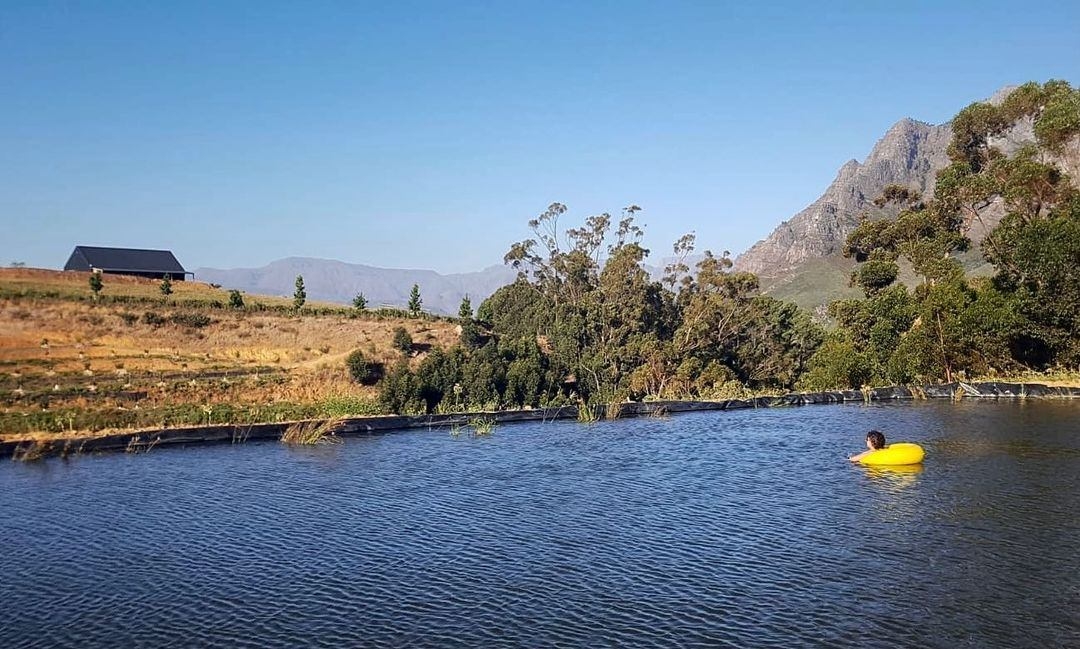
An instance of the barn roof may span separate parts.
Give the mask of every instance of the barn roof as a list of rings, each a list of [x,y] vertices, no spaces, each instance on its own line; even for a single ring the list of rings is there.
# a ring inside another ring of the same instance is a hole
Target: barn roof
[[[170,250],[155,250],[83,246],[76,246],[72,256],[81,255],[91,267],[106,271],[150,272],[172,273],[179,275],[188,274]]]

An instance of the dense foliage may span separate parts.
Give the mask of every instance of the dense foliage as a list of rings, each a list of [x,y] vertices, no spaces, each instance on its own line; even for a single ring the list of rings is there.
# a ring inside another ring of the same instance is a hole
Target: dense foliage
[[[397,412],[471,408],[530,407],[557,404],[594,403],[650,397],[707,397],[739,392],[748,387],[791,388],[822,338],[822,331],[794,306],[762,295],[754,275],[731,272],[728,253],[718,258],[707,251],[692,275],[685,261],[693,251],[693,234],[675,243],[676,260],[667,268],[663,282],[651,277],[643,264],[649,253],[640,243],[644,232],[633,220],[639,207],[627,208],[617,223],[607,213],[588,218],[582,227],[561,231],[558,222],[567,208],[557,203],[529,224],[536,237],[514,244],[504,259],[520,272],[517,281],[499,290],[481,305],[474,320],[470,304],[461,307],[461,343],[450,350],[433,350],[414,370],[404,363],[393,369],[383,383],[382,405]]]
[[[848,237],[845,254],[859,262],[851,280],[864,290],[865,299],[835,302],[828,311],[838,326],[811,360],[801,386],[816,389],[886,383],[949,381],[966,375],[1059,367],[1076,368],[1080,363],[1080,197],[1075,184],[1058,166],[1063,156],[1080,157],[1080,92],[1064,82],[1052,81],[1045,84],[1028,83],[1014,91],[999,105],[975,103],[961,111],[952,122],[954,137],[948,150],[951,163],[937,177],[933,198],[926,201],[906,187],[888,187],[876,204],[896,204],[901,210],[896,220],[865,221]],[[995,208],[1005,213],[982,241],[982,256],[997,270],[993,278],[968,278],[956,256],[971,244],[965,234]],[[1005,156],[995,139],[1025,122],[1030,123],[1037,142]],[[919,279],[913,290],[897,282],[900,260],[909,265]]]

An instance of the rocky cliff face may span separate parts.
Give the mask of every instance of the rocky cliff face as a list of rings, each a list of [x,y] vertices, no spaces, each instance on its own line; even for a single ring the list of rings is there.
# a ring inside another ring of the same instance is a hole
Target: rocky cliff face
[[[931,193],[936,173],[948,163],[945,151],[952,135],[948,125],[936,126],[910,119],[903,119],[895,124],[876,145],[864,163],[852,160],[842,166],[833,182],[819,199],[789,220],[782,223],[768,236],[736,259],[734,268],[768,277],[787,275],[795,271],[806,261],[839,254],[846,238],[864,213],[879,214],[872,202],[888,184],[899,184],[917,189],[927,195]]]

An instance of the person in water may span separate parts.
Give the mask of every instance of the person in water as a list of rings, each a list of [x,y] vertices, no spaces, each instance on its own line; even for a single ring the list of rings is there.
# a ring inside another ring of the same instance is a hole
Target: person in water
[[[881,432],[876,430],[870,430],[866,436],[866,443],[868,450],[864,451],[849,458],[850,461],[857,462],[867,455],[877,450],[885,449],[886,445],[885,435]]]

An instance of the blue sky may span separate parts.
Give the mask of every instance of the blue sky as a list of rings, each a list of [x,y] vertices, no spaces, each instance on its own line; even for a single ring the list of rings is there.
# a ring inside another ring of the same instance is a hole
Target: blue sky
[[[677,236],[694,229],[702,248],[740,252],[817,197],[848,158],[862,159],[890,124],[905,116],[938,123],[1004,85],[1058,77],[1076,83],[1080,54],[1080,3],[916,2],[787,3],[503,2],[64,2],[3,0],[0,11],[0,261],[59,268],[75,244],[171,248],[188,268],[257,266],[284,256],[316,256],[372,265],[466,271],[498,263],[511,242],[527,237],[526,222],[555,200],[568,204],[573,220],[638,203],[655,258],[664,256]]]

